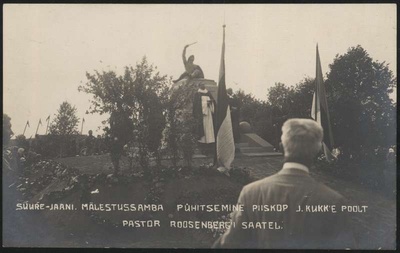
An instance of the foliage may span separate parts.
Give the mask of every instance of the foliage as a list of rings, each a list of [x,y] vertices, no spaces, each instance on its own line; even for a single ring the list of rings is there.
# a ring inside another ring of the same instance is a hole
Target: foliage
[[[252,127],[255,133],[256,133],[271,143],[274,143],[272,134],[273,130],[271,115],[271,107],[266,104],[265,102],[255,98],[252,94],[246,94],[243,90],[239,90],[233,94],[233,98],[239,100],[240,110],[240,121],[245,121],[249,123]]]
[[[25,149],[26,150],[27,150],[29,146],[29,142],[24,135],[20,134],[22,135],[17,135],[16,138],[16,144],[17,146]]]
[[[79,118],[76,115],[77,109],[65,100],[60,106],[56,115],[55,113],[55,117],[53,121],[50,126],[49,131],[50,134],[59,135],[68,135],[77,134],[78,132],[77,127],[79,122]]]
[[[163,139],[163,131],[166,125],[166,118],[165,120],[167,97],[168,93],[166,76],[160,76],[159,72],[155,72],[156,68],[148,64],[146,58],[142,58],[144,59],[138,64],[133,72],[136,78],[134,84],[134,94],[136,98],[136,105],[133,107],[134,119],[138,131],[137,140],[139,144],[139,152],[141,164],[144,167],[148,167],[147,157],[151,156],[155,156],[158,162],[161,162],[160,152],[162,137]]]
[[[16,185],[16,189],[21,192],[25,200],[30,200],[39,193],[42,193],[41,200],[42,203],[54,203],[57,201],[70,194],[77,188],[79,181],[80,173],[77,169],[68,167],[60,163],[50,160],[48,161],[41,161],[30,164],[27,169],[23,170],[22,175],[20,176]],[[57,179],[58,182],[62,181],[64,186],[63,188],[58,191],[42,191]]]
[[[264,101],[256,99],[250,94],[246,94],[240,90],[233,95],[241,101],[241,120],[249,122],[255,132],[278,149],[279,145],[281,132],[281,127],[287,119],[296,117],[305,118],[309,118],[311,109],[314,80],[306,78],[294,86],[288,86],[282,83],[277,83],[272,87],[268,89],[267,101]]]
[[[190,82],[185,85],[183,85],[176,89],[170,91],[169,98],[167,104],[167,121],[165,133],[167,142],[167,149],[172,158],[172,163],[176,166],[179,159],[182,155],[188,166],[191,166],[191,162],[195,147],[196,147],[196,137],[194,133],[195,132],[196,122],[192,114],[193,99],[196,89],[193,82]]]
[[[335,143],[341,151],[342,159],[357,158],[368,158],[375,154],[375,149],[380,148],[386,149],[395,144],[396,130],[396,104],[389,97],[397,83],[396,79],[385,62],[374,61],[361,46],[351,47],[345,55],[337,55],[330,67],[325,84]],[[287,119],[296,117],[303,118],[310,118],[310,114],[314,89],[314,79],[306,78],[294,86],[289,86],[277,82],[273,87],[269,88],[266,102],[255,99],[251,94],[246,94],[240,90],[234,95],[242,101],[241,120],[249,121],[255,132],[268,141],[276,147],[280,140],[281,126]]]
[[[48,135],[40,135],[33,139],[31,149],[35,152],[39,154],[44,158],[54,158],[59,156],[66,157],[73,157],[77,155],[81,155],[80,152],[85,145],[85,135],[54,135],[50,134]],[[62,148],[62,153],[59,152]]]
[[[3,145],[7,145],[10,139],[14,134],[11,128],[12,127],[11,123],[11,119],[8,115],[3,113]]]
[[[374,61],[361,46],[350,48],[346,54],[341,55],[337,55],[330,67],[330,71],[327,76],[326,84],[328,96],[328,102],[333,124],[333,132],[335,143],[342,151],[343,158],[357,157],[362,158],[367,158],[374,154],[376,148],[381,147],[387,148],[391,145],[395,145],[396,129],[396,105],[389,97],[397,83],[395,78],[385,62]]]
[[[88,113],[110,114],[112,117],[108,121],[111,127],[104,128],[111,139],[109,144],[119,146],[111,150],[112,153],[116,152],[118,157],[122,151],[122,146],[132,141],[136,142],[139,149],[139,162],[144,167],[148,167],[150,157],[156,157],[160,162],[160,155],[161,143],[163,136],[162,134],[165,127],[165,105],[167,90],[167,77],[159,74],[153,65],[149,65],[145,57],[134,67],[125,67],[125,71],[123,76],[118,76],[114,71],[102,72],[95,71],[94,74],[86,74],[88,81],[85,85],[80,85],[78,90],[93,95]],[[112,142],[116,136],[120,141],[117,143]],[[113,117],[115,120],[110,121]]]
[[[292,118],[310,118],[312,101],[314,86],[314,79],[306,78],[294,86],[287,86],[281,83],[277,83],[268,90],[267,107],[271,108],[269,110],[271,121],[272,130],[269,134],[270,137],[265,138],[270,141],[276,148],[280,141],[281,131],[281,127],[286,120]]]
[[[275,86],[269,88],[268,93],[268,98],[267,100],[270,106],[274,107],[279,113],[281,115],[286,115],[289,113],[293,103],[292,99],[294,91],[294,87],[289,87],[282,83],[275,83]]]

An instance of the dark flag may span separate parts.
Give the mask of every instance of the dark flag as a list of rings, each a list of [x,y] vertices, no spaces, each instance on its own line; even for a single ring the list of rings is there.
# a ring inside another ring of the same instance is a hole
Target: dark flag
[[[222,172],[227,173],[229,170],[235,154],[235,147],[234,142],[232,125],[231,116],[229,105],[229,99],[226,92],[225,75],[225,24],[223,27],[223,39],[220,69],[218,87],[218,94],[216,120],[216,131],[217,135],[216,140],[216,151],[218,167],[218,170]]]
[[[317,44],[316,53],[316,68],[315,89],[314,93],[311,113],[311,117],[319,123],[322,127],[324,131],[323,148],[324,153],[327,161],[332,161],[334,158],[331,151],[334,144],[332,131],[330,121],[328,106],[323,79],[321,64],[319,55],[318,46]]]

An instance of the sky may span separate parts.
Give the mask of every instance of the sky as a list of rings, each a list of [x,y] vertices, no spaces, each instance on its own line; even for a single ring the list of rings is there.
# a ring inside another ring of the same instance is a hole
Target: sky
[[[135,66],[145,55],[148,61],[156,66],[160,74],[177,78],[184,70],[181,56],[184,45],[198,42],[187,49],[187,56],[195,54],[195,64],[200,65],[207,79],[217,80],[220,64],[223,24],[226,23],[226,43],[225,62],[227,87],[236,90],[241,89],[259,99],[266,100],[268,89],[277,82],[294,85],[307,77],[315,77],[316,43],[318,45],[323,73],[327,73],[336,55],[345,54],[350,47],[361,45],[374,60],[389,63],[389,68],[396,74],[396,4],[311,4],[193,5],[150,5],[146,4],[118,5],[86,5],[6,4],[3,8],[3,112],[11,117],[12,129],[16,135],[22,134],[27,120],[31,123],[24,134],[28,138],[35,134],[39,119],[44,123],[38,127],[38,135],[46,132],[46,118],[50,115],[52,121],[62,101],[67,101],[77,108],[77,116],[84,119],[83,134],[92,129],[95,135],[102,133],[101,122],[107,115],[85,114],[90,105],[91,95],[78,91],[78,86],[87,82],[85,72],[114,70],[121,75],[125,66]],[[77,128],[81,131],[81,122]]]

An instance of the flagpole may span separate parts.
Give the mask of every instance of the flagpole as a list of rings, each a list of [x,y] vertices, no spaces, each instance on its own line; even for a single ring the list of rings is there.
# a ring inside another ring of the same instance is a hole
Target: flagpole
[[[218,163],[218,151],[217,153],[218,146],[218,142],[217,138],[219,127],[218,125],[217,128],[214,134],[215,136],[215,149],[213,162],[213,166],[218,168],[219,164]],[[220,72],[219,75],[220,75],[221,74],[221,70],[225,68],[222,66],[224,58],[224,53],[225,35],[225,26],[226,28],[225,19],[225,12],[224,14],[224,23],[222,27],[223,27],[223,40],[222,47],[221,60],[220,64],[221,64],[220,68]],[[218,117],[218,103],[216,112],[217,116],[215,117]],[[218,81],[219,83],[220,81],[221,76],[219,76]],[[219,91],[219,86],[218,89]],[[218,100],[218,95],[217,98]]]
[[[26,124],[24,129],[23,134],[24,135],[27,127],[29,123],[29,119]]]
[[[322,148],[325,155],[326,161],[331,162],[334,158],[330,150],[333,148],[333,139],[331,127],[327,100],[323,81],[323,77],[320,58],[318,47],[318,42],[316,48],[316,68],[315,89],[313,97],[313,101],[311,111],[311,116],[316,122],[320,124],[324,131],[324,138],[322,142]]]
[[[39,127],[39,126],[41,123],[41,118],[38,123],[37,128],[35,134],[36,137]]]
[[[229,171],[231,168],[231,164],[234,159],[235,153],[235,149],[231,117],[228,96],[226,91],[225,68],[225,29],[226,25],[224,23],[223,28],[223,40],[221,54],[221,60],[219,77],[218,86],[218,94],[216,116],[216,151],[216,157],[214,165],[218,166],[217,170],[229,176]]]
[[[49,125],[50,119],[50,114],[46,120],[47,122],[46,133],[45,134],[47,135]]]

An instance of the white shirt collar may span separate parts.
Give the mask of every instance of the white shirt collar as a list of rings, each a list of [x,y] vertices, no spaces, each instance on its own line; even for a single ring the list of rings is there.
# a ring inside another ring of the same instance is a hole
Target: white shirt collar
[[[284,163],[282,170],[287,169],[297,169],[302,170],[308,173],[309,171],[309,169],[304,165],[299,163],[291,162],[288,162]]]

